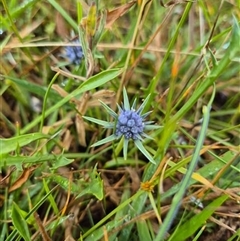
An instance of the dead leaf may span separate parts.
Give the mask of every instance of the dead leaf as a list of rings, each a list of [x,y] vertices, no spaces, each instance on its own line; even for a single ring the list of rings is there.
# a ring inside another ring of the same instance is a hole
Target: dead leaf
[[[61,97],[65,97],[70,94],[67,92],[62,88],[58,85],[57,84],[53,84],[52,86],[52,90],[53,88]]]
[[[73,139],[73,135],[72,137],[70,130],[65,127],[63,131],[63,135],[62,139],[64,140],[58,142],[59,144],[60,145],[56,145],[53,150],[52,153],[54,153],[54,155],[58,155],[61,154],[63,149],[66,151],[68,151],[71,145]]]
[[[141,181],[137,172],[135,168],[127,167],[125,168],[126,170],[129,174],[132,181],[131,187],[133,192],[135,192],[139,189],[141,182]]]
[[[111,28],[113,24],[117,19],[125,14],[137,1],[132,1],[130,2],[125,4],[119,7],[107,12],[107,17],[106,24],[105,28],[107,29],[111,29]]]
[[[51,68],[53,71],[58,72],[62,75],[69,78],[73,78],[77,79],[81,81],[85,81],[87,79],[84,77],[80,76],[69,73],[71,72],[66,72],[66,71],[59,69],[61,68],[55,67],[51,67]]]
[[[40,20],[32,22],[30,25],[28,25],[23,29],[19,32],[20,37],[23,38],[24,38],[30,35],[31,33],[32,32],[42,24],[44,20],[42,19]],[[10,42],[4,47],[1,54],[5,54],[5,53],[10,51],[11,48],[8,48],[8,45],[13,46],[19,44],[20,41],[19,38],[15,37],[13,38],[12,38]]]
[[[35,212],[34,215],[34,217],[38,226],[40,234],[41,234],[42,238],[43,241],[49,241],[53,240],[51,239],[46,231],[46,230],[38,214]]]
[[[86,141],[85,136],[86,138],[84,122],[82,116],[78,115],[76,115],[75,123],[78,135],[78,140],[81,146],[86,146]],[[76,102],[76,107],[79,113],[81,113],[81,115],[84,115],[86,112],[88,106],[88,102],[90,98],[90,94],[87,92],[83,94],[78,102],[77,104]]]
[[[39,166],[32,166],[28,168],[24,168],[23,173],[21,175],[14,183],[9,189],[9,192],[11,192],[21,187],[28,179],[31,176],[32,172]]]
[[[110,104],[115,103],[115,92],[113,91],[107,90],[103,89],[105,90],[102,90],[95,92],[92,96],[91,100],[89,100],[88,105],[88,107],[99,106],[101,105],[100,101],[98,100],[100,100],[106,104]]]
[[[64,39],[68,36],[68,32],[65,19],[62,16],[58,11],[55,18],[56,24],[56,31],[60,37],[62,37]]]

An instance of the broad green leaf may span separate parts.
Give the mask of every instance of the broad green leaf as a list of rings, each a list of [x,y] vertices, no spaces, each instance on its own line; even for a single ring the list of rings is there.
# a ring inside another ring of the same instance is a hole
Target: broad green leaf
[[[32,82],[24,80],[25,79],[20,79],[12,77],[13,76],[9,76],[1,75],[5,78],[10,80],[19,86],[23,88],[23,89],[35,94],[40,97],[44,97],[45,94],[47,90],[47,87],[43,86],[41,86]],[[49,97],[55,101],[59,101],[61,98],[55,91],[51,89],[49,92]]]
[[[76,198],[78,198],[86,194],[91,194],[95,196],[98,200],[102,200],[103,198],[103,180],[101,178],[99,173],[97,173],[96,168],[96,166],[93,171],[89,173],[90,175],[90,180],[92,180],[88,183],[86,185],[82,191],[78,194]]]
[[[34,156],[9,156],[7,155],[1,158],[0,161],[0,165],[1,167],[4,163],[5,164],[8,166],[14,165],[18,165],[19,166],[23,164],[28,163],[34,164],[48,161],[52,161],[55,162],[57,157],[56,155],[50,154],[46,154],[48,155]],[[64,157],[71,160],[74,158],[87,158],[92,156],[91,154],[85,153],[72,153],[70,154],[64,154]]]
[[[74,159],[69,159],[61,155],[62,156],[56,157],[56,159],[52,162],[52,166],[51,169],[58,169],[59,167],[66,166],[74,161]]]
[[[31,241],[30,233],[28,227],[26,220],[21,216],[21,211],[19,207],[18,207],[16,203],[13,203],[12,208],[12,218],[13,224],[14,226],[25,241]]]
[[[17,149],[17,147],[21,147],[27,145],[32,142],[37,140],[45,138],[50,138],[48,137],[50,136],[39,133],[34,133],[30,134],[27,134],[10,138],[4,139],[0,139],[0,158],[2,154],[4,154],[8,153]]]

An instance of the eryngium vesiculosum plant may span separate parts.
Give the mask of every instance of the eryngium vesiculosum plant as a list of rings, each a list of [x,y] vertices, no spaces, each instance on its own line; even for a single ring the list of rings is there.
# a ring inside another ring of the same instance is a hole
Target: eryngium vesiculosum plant
[[[98,146],[109,142],[123,138],[123,155],[125,160],[127,157],[127,152],[129,141],[133,141],[138,149],[142,152],[149,161],[155,164],[155,162],[153,158],[150,154],[145,148],[142,143],[144,137],[151,139],[153,138],[145,133],[145,131],[157,129],[160,127],[153,124],[153,121],[146,121],[146,117],[152,112],[150,111],[146,113],[142,114],[142,112],[147,103],[149,99],[150,95],[147,96],[147,97],[141,105],[137,110],[135,109],[136,105],[136,98],[131,107],[129,101],[127,93],[125,87],[123,90],[123,102],[122,107],[117,104],[119,112],[119,114],[115,113],[111,108],[101,101],[100,101],[102,105],[105,109],[115,120],[112,122],[103,121],[95,118],[89,117],[84,116],[85,119],[103,126],[104,128],[109,129],[113,129],[113,134],[93,144],[92,147]]]

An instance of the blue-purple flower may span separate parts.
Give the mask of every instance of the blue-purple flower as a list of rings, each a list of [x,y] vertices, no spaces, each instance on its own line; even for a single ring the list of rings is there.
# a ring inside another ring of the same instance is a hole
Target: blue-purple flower
[[[145,155],[150,162],[155,163],[154,159],[150,154],[145,148],[142,143],[144,137],[153,139],[144,132],[150,130],[158,129],[160,127],[157,125],[153,125],[153,121],[146,121],[146,117],[151,113],[151,111],[144,114],[142,112],[148,101],[150,97],[149,94],[142,104],[137,110],[135,109],[136,105],[136,98],[130,108],[130,106],[126,90],[124,87],[123,92],[123,102],[122,107],[118,105],[119,114],[115,113],[111,108],[101,101],[102,105],[110,115],[114,118],[114,122],[108,122],[96,119],[97,118],[88,117],[84,116],[84,118],[88,120],[103,126],[104,128],[113,129],[113,134],[93,144],[92,147],[101,145],[111,141],[113,141],[123,137],[123,149],[124,159],[127,159],[127,154],[128,144],[130,140],[133,140],[138,149]]]
[[[76,44],[76,46],[66,46],[65,49],[65,55],[67,59],[68,59],[70,63],[72,63],[76,65],[79,65],[84,56],[83,51],[81,44],[79,40],[75,40],[70,43],[72,44]]]

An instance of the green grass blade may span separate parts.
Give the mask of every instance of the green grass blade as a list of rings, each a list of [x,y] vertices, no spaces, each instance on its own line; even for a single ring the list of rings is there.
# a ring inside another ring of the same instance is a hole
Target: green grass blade
[[[206,207],[203,210],[203,211],[198,214],[195,215],[190,219],[178,228],[177,232],[176,232],[172,238],[172,240],[177,241],[184,241],[188,239],[191,236],[200,228],[204,225],[208,218],[212,217],[211,216],[218,207],[224,202],[228,199],[228,195],[224,195],[222,196],[221,196],[216,199]]]
[[[176,195],[173,198],[171,207],[164,221],[159,230],[159,232],[155,240],[156,241],[160,241],[164,239],[165,235],[170,227],[176,215],[180,205],[183,197],[188,187],[193,173],[197,164],[202,146],[205,139],[206,131],[207,131],[210,114],[212,104],[215,94],[215,87],[211,98],[208,104],[208,106],[204,106],[203,109],[203,122],[201,130],[199,134],[194,153],[187,172],[182,181],[180,185],[180,188]]]
[[[47,199],[50,194],[51,196],[51,193],[57,188],[55,187],[51,190],[37,202],[35,206],[29,211],[25,218],[26,222],[29,217],[30,219],[30,217],[33,213],[37,211],[37,210]],[[7,237],[6,241],[15,241],[16,239],[17,233],[18,233],[16,228],[15,231],[14,229],[8,237]]]
[[[13,224],[16,229],[18,232],[22,237],[25,241],[31,241],[30,233],[28,227],[26,220],[22,217],[20,208],[18,206],[16,203],[13,203],[12,210],[12,218]]]
[[[72,27],[77,33],[78,31],[78,26],[77,24],[69,15],[61,6],[59,3],[54,0],[48,0],[49,3],[59,12]]]
[[[50,136],[39,133],[34,133],[30,134],[27,134],[10,138],[6,139],[0,139],[0,157],[2,154],[6,154],[10,152],[15,151],[18,147],[22,147],[31,143],[31,142],[45,138],[49,138]]]
[[[146,220],[141,220],[136,222],[137,228],[138,233],[139,241],[152,241],[152,239],[149,232],[148,226]]]
[[[218,65],[215,65],[209,74],[209,75],[200,86],[191,96],[184,106],[173,116],[172,121],[173,122],[175,122],[181,119],[191,108],[197,101],[205,92],[209,87],[213,85],[213,84],[217,79],[221,73],[225,70],[239,50],[240,29],[238,23],[234,17],[234,23],[231,41],[229,46],[223,58],[219,61]]]
[[[177,26],[173,36],[170,41],[166,52],[163,59],[160,67],[157,73],[154,77],[150,83],[151,83],[148,88],[147,91],[148,94],[153,93],[155,92],[157,84],[161,76],[162,72],[164,68],[168,58],[169,58],[171,49],[172,49],[176,41],[179,34],[179,32],[181,28],[185,22],[188,16],[188,14],[191,8],[193,3],[192,2],[188,2],[183,13],[179,22]],[[146,108],[147,109],[149,109],[149,107],[153,100],[153,96],[151,96]]]
[[[127,206],[129,204],[134,200],[142,200],[141,197],[142,195],[143,197],[144,192],[140,190],[128,199],[123,202],[116,208],[111,212],[99,221],[98,223],[88,230],[87,231],[87,232],[83,234],[82,238],[91,237],[92,237],[92,233],[100,227],[115,214],[120,210]],[[131,218],[131,214],[129,212],[129,214]],[[135,211],[133,214],[134,217],[135,213]]]
[[[10,80],[22,88],[26,91],[26,90],[40,97],[44,97],[44,96],[46,92],[47,88],[43,86],[41,86],[32,82],[21,79],[15,78],[11,76],[0,75],[2,77],[3,77],[8,80],[8,79]],[[51,89],[49,93],[50,98],[54,100],[55,101],[59,101],[61,98],[55,91]]]

